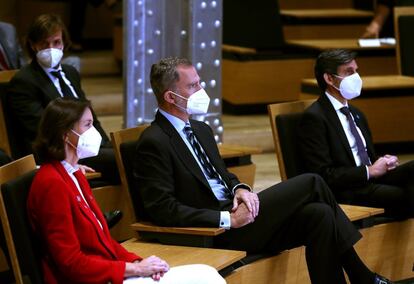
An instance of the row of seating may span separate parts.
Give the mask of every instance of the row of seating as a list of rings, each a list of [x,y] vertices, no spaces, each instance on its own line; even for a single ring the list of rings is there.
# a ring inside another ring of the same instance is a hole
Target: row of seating
[[[411,36],[405,33],[410,26],[408,16],[413,14],[409,7],[401,7],[396,9],[395,25],[397,40],[397,47],[386,45],[378,47],[359,47],[357,37],[351,38],[336,38],[322,39],[318,38],[301,40],[294,39],[284,41],[265,53],[253,45],[244,45],[229,41],[223,43],[249,48],[250,53],[240,52],[240,48],[224,49],[223,76],[223,99],[229,103],[237,106],[247,104],[289,101],[298,99],[300,91],[300,81],[304,78],[313,77],[312,68],[316,55],[321,51],[331,48],[347,48],[359,52],[358,60],[361,74],[366,75],[385,75],[398,74],[397,66],[404,66],[399,74],[404,75],[414,74],[406,71],[411,67],[412,45]],[[285,84],[286,78],[290,86],[286,91],[282,85],[278,88],[277,81]],[[284,80],[265,80],[269,77],[274,76],[275,72]],[[259,94],[256,101],[249,101],[252,92]],[[297,52],[289,54],[285,51],[296,46]],[[244,82],[238,89],[233,82]],[[288,78],[283,74],[283,70],[290,70]],[[256,77],[266,78],[257,82]],[[288,60],[290,68],[285,68]],[[247,34],[240,34],[241,39]],[[263,91],[262,83],[267,88]],[[281,29],[273,25],[273,29]],[[232,92],[237,93],[235,97]]]
[[[128,249],[136,252],[144,256],[155,254],[165,258],[173,265],[201,262],[211,265],[226,274],[228,283],[249,283],[253,281],[257,283],[269,283],[270,279],[279,279],[286,282],[290,279],[305,280],[309,281],[304,260],[304,248],[302,247],[273,256],[255,256],[245,259],[246,253],[241,251],[232,251],[216,249],[187,247],[189,245],[201,245],[180,237],[187,236],[196,239],[221,233],[221,229],[215,228],[176,228],[158,227],[151,224],[138,222],[131,226],[139,231],[138,239],[130,239],[123,245]],[[16,279],[27,277],[34,283],[41,283],[36,281],[37,268],[31,261],[29,256],[38,246],[32,244],[36,240],[31,238],[26,215],[21,213],[25,211],[25,201],[34,173],[35,164],[32,155],[0,168],[0,184],[6,183],[2,188],[2,196],[5,202],[0,203],[3,227],[7,237],[13,268],[16,274]],[[121,179],[123,184],[115,193],[100,200],[101,204],[104,199],[110,198],[110,203],[125,204],[133,211],[128,215],[133,219],[131,223],[135,221],[134,211],[140,211],[132,209],[131,194],[128,184],[128,172],[130,172],[130,151],[134,150],[133,144],[145,126],[122,130],[111,135],[117,158],[118,165],[123,169]],[[342,206],[348,216],[353,220],[370,217],[382,212],[382,210],[371,208],[351,206]],[[383,233],[389,232],[388,226],[381,229],[373,227],[364,230],[364,235],[370,236],[371,230],[375,230],[376,236],[381,238]],[[155,238],[162,242],[175,242],[177,238],[171,238],[171,235],[178,235],[178,242],[182,241],[183,246],[148,243]],[[410,222],[404,225],[393,225],[397,231],[414,229],[413,224]],[[408,250],[401,255],[405,258],[414,249],[407,239],[403,244]],[[375,250],[379,253],[378,258],[370,257],[375,260],[382,257],[380,248],[384,245],[380,243]],[[398,273],[393,275],[408,276],[405,268]],[[269,115],[277,121],[278,115],[271,111]],[[4,182],[15,177],[19,178],[10,182]],[[392,263],[387,265],[393,269],[396,264]],[[300,108],[289,107],[294,110],[300,112]],[[209,242],[205,242],[200,244],[207,247]],[[276,276],[274,272],[281,272],[282,274]],[[285,166],[282,160],[281,169]],[[33,253],[33,261],[35,261],[35,253]],[[277,108],[277,106],[270,106],[270,108]],[[364,249],[369,244],[365,243]],[[284,159],[290,160],[288,156]],[[149,231],[151,235],[146,235]]]
[[[384,210],[376,208],[369,208],[365,207],[357,208],[355,206],[341,205],[348,217],[352,219],[353,214],[358,215],[358,210],[364,211],[369,210],[370,218],[360,219],[359,225],[362,227],[361,232],[364,236],[362,240],[356,244],[356,249],[363,260],[372,269],[379,271],[384,274],[393,279],[405,279],[414,277],[413,266],[414,241],[411,234],[414,233],[414,219],[410,219],[400,222],[394,222],[373,226],[375,215],[380,214]],[[302,166],[303,164],[297,146],[297,129],[303,113],[306,108],[312,104],[315,100],[304,100],[299,101],[267,105],[268,109],[275,147],[276,156],[278,160],[280,176],[284,180],[291,178],[305,172]]]

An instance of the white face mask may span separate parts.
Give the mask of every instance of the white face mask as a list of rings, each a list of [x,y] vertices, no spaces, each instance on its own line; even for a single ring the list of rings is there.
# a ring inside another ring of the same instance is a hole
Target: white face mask
[[[52,68],[58,65],[60,62],[63,56],[63,52],[61,49],[53,48],[47,48],[49,49],[44,49],[37,52],[36,57],[39,64],[46,68]]]
[[[80,159],[97,156],[100,148],[102,138],[100,134],[95,128],[94,126],[90,127],[90,128],[80,135],[76,132],[73,129],[72,132],[79,136],[77,147],[76,146],[77,151],[77,155],[79,159]]]
[[[353,74],[346,77],[343,77],[336,75],[333,76],[343,79],[342,80],[340,84],[339,89],[337,87],[333,86],[334,88],[338,90],[345,99],[350,100],[359,96],[361,92],[362,86],[362,80],[357,72]]]
[[[172,92],[172,93],[181,98],[185,100],[187,100],[187,108],[185,109],[188,114],[203,114],[207,113],[209,105],[210,99],[209,97],[203,88],[201,88],[201,89],[191,95],[188,99],[176,93]],[[175,105],[182,109],[184,109],[184,108],[178,105]]]

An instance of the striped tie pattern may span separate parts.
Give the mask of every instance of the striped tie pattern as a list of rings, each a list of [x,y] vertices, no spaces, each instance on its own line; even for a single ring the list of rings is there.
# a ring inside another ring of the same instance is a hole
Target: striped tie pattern
[[[190,143],[192,148],[198,159],[208,177],[212,179],[215,179],[219,180],[222,185],[228,190],[228,189],[226,185],[220,175],[216,170],[209,160],[209,159],[205,152],[201,146],[193,132],[193,130],[188,122],[185,126],[184,129],[184,133],[186,134],[187,138]]]

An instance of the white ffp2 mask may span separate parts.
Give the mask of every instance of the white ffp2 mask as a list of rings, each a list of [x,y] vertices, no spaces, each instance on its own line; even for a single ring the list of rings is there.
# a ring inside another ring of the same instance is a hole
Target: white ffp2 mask
[[[340,82],[339,90],[338,88],[334,86],[341,94],[345,99],[350,100],[359,96],[361,92],[362,86],[362,80],[357,72],[353,74],[345,77],[342,77],[337,75],[333,75],[335,76],[342,79],[341,84]]]
[[[52,68],[58,65],[60,62],[63,56],[63,52],[61,49],[53,48],[47,48],[49,49],[44,49],[37,52],[36,57],[39,64],[46,68]]]
[[[79,134],[73,130],[71,131],[74,133],[79,136],[79,137],[76,149],[78,158],[80,159],[97,156],[99,151],[102,139],[101,135],[100,134],[93,125],[87,130],[81,134]]]
[[[181,98],[185,100],[187,100],[187,106],[185,110],[189,114],[203,114],[207,113],[209,105],[210,99],[208,95],[202,87],[201,89],[192,94],[189,98],[186,98],[176,93],[172,92],[172,93]],[[183,107],[176,105],[179,107],[183,109],[184,109]]]

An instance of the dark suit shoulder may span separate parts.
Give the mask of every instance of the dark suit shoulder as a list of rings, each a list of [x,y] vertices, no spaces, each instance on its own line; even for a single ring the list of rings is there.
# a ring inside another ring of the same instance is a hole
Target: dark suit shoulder
[[[13,76],[12,81],[15,80],[19,80],[23,79],[32,78],[33,76],[32,74],[36,73],[31,64],[28,64],[24,66],[18,71],[17,71],[15,75]]]
[[[209,133],[213,134],[213,131],[209,125],[208,125],[204,122],[196,120],[190,119],[190,122],[192,126],[194,129],[198,129],[200,130],[204,133]]]
[[[157,141],[161,136],[167,136],[165,132],[163,131],[159,125],[153,122],[153,123],[144,130],[141,134],[138,140],[140,141],[149,140],[153,140]]]
[[[23,82],[27,84],[28,83],[35,85],[45,84],[43,83],[45,82],[41,79],[48,79],[47,75],[41,67],[33,62],[29,63],[31,64],[27,64],[20,69],[13,77],[10,83],[11,84],[18,82],[19,83]]]
[[[355,116],[353,117],[358,116],[360,116],[356,118],[358,119],[359,118],[365,119],[363,120],[366,120],[365,116],[361,110],[360,110],[356,107],[352,105],[349,105],[349,106],[351,113]]]
[[[319,101],[316,101],[313,103],[308,107],[304,110],[303,114],[307,116],[311,115],[312,116],[318,116],[322,114],[323,112],[321,105],[317,102]]]
[[[315,102],[307,108],[303,113],[302,120],[301,118],[301,123],[302,125],[304,121],[312,119],[313,120],[326,120],[325,111],[324,113],[323,107],[317,102]]]
[[[42,74],[33,69],[30,64],[22,67],[12,78],[9,83],[8,88],[8,93],[13,94],[11,97],[17,96],[15,94],[26,94],[32,96],[36,93],[38,93],[38,90],[42,88],[45,81],[42,78]],[[46,74],[43,75],[46,76]]]
[[[65,64],[61,64],[62,69],[65,73],[66,74],[70,76],[77,76],[75,77],[80,78],[80,74],[79,73],[76,69],[76,68],[71,65]]]

